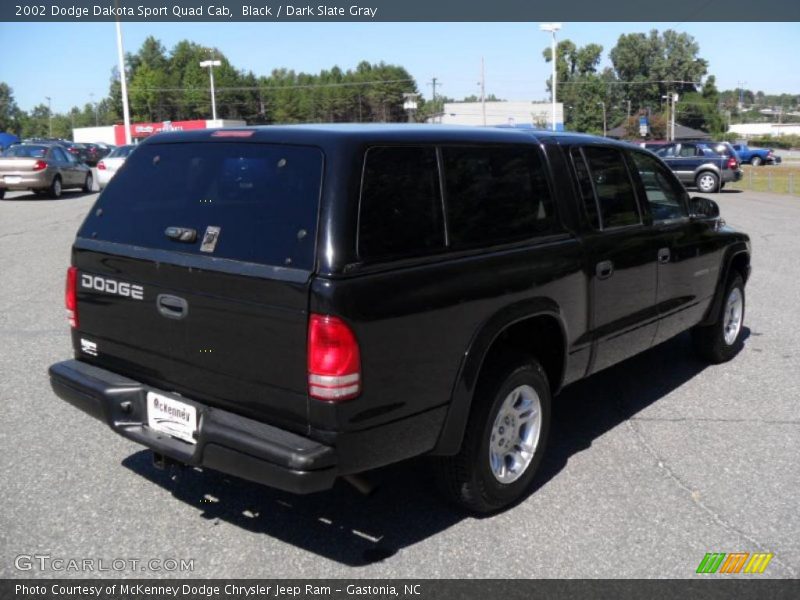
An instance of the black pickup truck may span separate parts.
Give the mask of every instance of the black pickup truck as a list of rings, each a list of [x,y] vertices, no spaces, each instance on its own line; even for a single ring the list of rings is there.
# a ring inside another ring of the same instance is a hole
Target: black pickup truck
[[[49,372],[55,394],[166,460],[214,469],[298,494],[326,490],[340,477],[353,478],[366,471],[415,456],[430,455],[443,489],[457,502],[479,513],[499,510],[528,492],[546,445],[553,397],[564,387],[690,329],[699,352],[713,363],[731,359],[741,346],[746,283],[750,270],[750,238],[724,225],[714,201],[691,197],[664,163],[646,150],[596,137],[510,129],[345,125],[248,128],[162,134],[141,144],[102,193],[77,234],[67,275],[66,300],[75,358],[52,365]]]

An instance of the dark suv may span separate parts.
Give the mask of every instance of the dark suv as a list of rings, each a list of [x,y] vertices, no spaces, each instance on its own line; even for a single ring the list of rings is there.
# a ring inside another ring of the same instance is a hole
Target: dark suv
[[[666,164],[672,169],[684,185],[693,186],[703,193],[712,193],[720,191],[726,183],[738,181],[743,177],[738,157],[734,151],[727,149],[725,143],[714,143],[689,141],[687,142],[675,142],[656,145],[646,144],[645,147],[663,159]]]
[[[546,446],[553,398],[562,388],[690,329],[700,353],[713,363],[731,359],[741,346],[750,239],[722,223],[715,202],[691,197],[662,161],[642,149],[596,137],[521,130],[404,126],[298,126],[170,133],[154,136],[138,146],[93,206],[75,239],[65,292],[75,358],[50,367],[51,386],[60,397],[106,423],[119,434],[154,450],[159,460],[211,468],[296,493],[329,489],[336,480],[422,454],[435,456],[439,483],[454,500],[477,512],[505,507],[528,492]]]

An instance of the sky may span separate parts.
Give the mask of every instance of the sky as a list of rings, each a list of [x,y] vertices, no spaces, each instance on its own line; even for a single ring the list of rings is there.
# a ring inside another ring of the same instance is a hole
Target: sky
[[[432,77],[438,78],[438,92],[457,99],[478,92],[481,56],[485,61],[486,92],[508,100],[547,100],[546,81],[551,71],[541,54],[550,42],[549,34],[540,31],[536,23],[173,23],[123,23],[124,50],[134,53],[149,34],[157,37],[169,50],[182,38],[220,49],[237,68],[264,75],[279,67],[314,73],[337,65],[344,69],[353,68],[362,60],[402,65],[415,77],[420,93],[430,98]],[[60,112],[106,96],[110,77],[116,62],[116,39],[114,23],[0,23],[0,80],[9,83],[19,106],[27,111],[50,95],[54,112]],[[800,93],[800,69],[797,64],[800,23],[564,23],[558,37],[570,39],[579,46],[596,42],[604,47],[602,67],[609,64],[608,53],[621,34],[671,28],[693,35],[700,45],[700,56],[709,61],[709,73],[716,76],[718,89],[734,89],[743,81],[745,88],[772,93]]]

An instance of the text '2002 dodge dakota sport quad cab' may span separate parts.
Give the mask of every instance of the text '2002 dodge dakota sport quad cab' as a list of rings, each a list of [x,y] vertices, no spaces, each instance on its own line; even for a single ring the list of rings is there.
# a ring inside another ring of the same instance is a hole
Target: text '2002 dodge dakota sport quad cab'
[[[649,151],[601,138],[516,129],[334,125],[273,127],[170,133],[156,136],[139,145],[97,201],[78,232],[67,277],[66,300],[76,358],[50,366],[51,383],[57,395],[168,460],[217,470],[299,494],[329,489],[337,479],[423,454],[432,456],[443,489],[458,503],[476,512],[492,512],[513,503],[529,490],[546,446],[553,396],[562,388],[690,329],[699,352],[714,363],[730,359],[741,345],[746,283],[750,270],[750,238],[725,226],[714,201],[690,197],[671,171]]]

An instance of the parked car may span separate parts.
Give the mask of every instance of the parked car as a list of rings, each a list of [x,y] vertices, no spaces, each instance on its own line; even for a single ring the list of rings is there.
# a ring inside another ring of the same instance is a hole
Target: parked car
[[[91,166],[96,166],[100,160],[110,152],[107,148],[98,144],[90,143],[83,144],[85,151],[85,162]]]
[[[101,189],[105,188],[108,183],[125,161],[129,155],[134,149],[136,145],[124,145],[115,148],[104,158],[97,163],[97,176],[98,184]]]
[[[53,198],[59,198],[64,189],[79,188],[87,192],[92,191],[93,181],[91,170],[84,164],[79,162],[58,144],[28,144],[24,143],[11,146],[0,157],[0,199],[5,196],[6,191],[21,190],[29,190],[42,194],[46,193]]]
[[[729,156],[715,152],[707,142],[673,142],[660,145],[652,150],[658,156],[662,159],[686,186],[693,186],[704,193],[718,192],[727,183],[740,180],[742,176],[739,161],[735,156]]]
[[[498,511],[529,492],[548,440],[552,398],[562,388],[690,329],[699,354],[714,363],[732,359],[742,343],[746,284],[750,271],[750,238],[724,224],[712,199],[691,198],[665,163],[644,149],[598,137],[514,129],[331,125],[229,129],[159,134],[140,143],[89,211],[73,245],[65,292],[75,357],[49,367],[55,394],[155,453],[156,465],[179,463],[205,467],[300,494],[329,489],[340,476],[354,481],[362,472],[422,454],[436,456],[436,480],[452,499],[475,512]]]
[[[734,144],[733,147],[736,151],[742,163],[748,163],[754,166],[759,166],[765,164],[781,164],[781,157],[774,154],[772,149],[751,148],[745,144]]]
[[[89,159],[89,155],[87,147],[83,144],[76,143],[72,142],[68,142],[64,144],[64,146],[68,152],[80,162],[84,163],[88,163]]]

